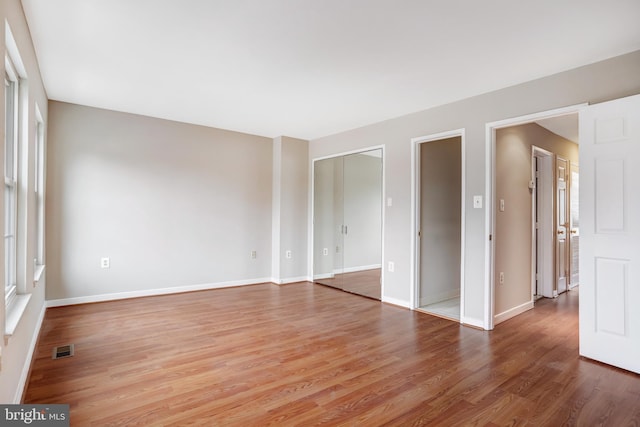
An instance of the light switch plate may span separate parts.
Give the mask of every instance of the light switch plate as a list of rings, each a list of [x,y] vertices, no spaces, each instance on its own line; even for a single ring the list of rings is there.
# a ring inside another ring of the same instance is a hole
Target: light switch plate
[[[101,268],[106,269],[106,268],[110,268],[110,258],[106,257],[102,257],[104,258],[101,258]]]

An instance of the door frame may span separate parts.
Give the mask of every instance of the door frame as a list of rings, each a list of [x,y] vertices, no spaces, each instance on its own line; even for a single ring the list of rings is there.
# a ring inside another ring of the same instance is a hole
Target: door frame
[[[385,204],[386,184],[385,175],[386,153],[385,144],[381,144],[323,156],[310,159],[309,182],[310,187],[309,196],[309,211],[308,220],[309,224],[308,231],[308,268],[310,281],[314,283],[314,266],[315,255],[314,251],[315,245],[314,239],[315,231],[315,165],[316,161],[347,156],[348,155],[361,153],[378,149],[381,149],[382,155],[382,166],[381,199],[381,261],[381,301],[385,302],[385,224]]]
[[[549,294],[541,293],[539,288],[537,296],[553,297],[554,287],[554,234],[555,230],[553,225],[554,199],[554,176],[553,172],[555,155],[551,152],[534,145],[532,148],[532,158],[543,158],[548,159],[548,164],[544,166],[547,176],[542,178],[549,181],[544,190],[544,197],[550,199],[550,208],[551,218],[544,216],[542,220],[538,217],[539,228],[538,238],[536,242],[536,214],[539,204],[536,200],[536,193],[540,197],[540,188],[539,181],[535,184],[535,188],[532,194],[532,270],[531,268],[532,276],[532,295],[535,300],[536,293],[536,270],[542,277],[537,278],[539,286],[541,281],[545,282],[549,279],[551,288]],[[550,266],[551,272],[543,271],[541,274],[538,268],[540,263],[539,251],[536,244],[541,242],[546,243],[543,250],[545,254],[544,258],[550,257]],[[535,179],[536,168],[532,160],[532,179]],[[547,242],[545,239],[552,240]]]
[[[485,260],[484,311],[484,329],[490,330],[494,329],[495,264],[495,247],[493,236],[496,224],[495,200],[496,186],[496,133],[498,129],[530,123],[539,120],[570,114],[578,113],[589,103],[583,103],[574,105],[491,122],[485,123],[485,191],[486,197],[485,234]]]
[[[465,191],[466,187],[465,128],[416,137],[411,139],[411,246],[410,270],[411,274],[411,288],[410,301],[412,310],[418,308],[419,304],[418,298],[420,282],[419,278],[420,268],[420,241],[419,237],[420,199],[420,144],[457,137],[461,137],[461,227],[460,256],[460,322],[476,326],[480,326],[466,318],[464,309],[465,293],[465,277],[464,273],[465,257]]]

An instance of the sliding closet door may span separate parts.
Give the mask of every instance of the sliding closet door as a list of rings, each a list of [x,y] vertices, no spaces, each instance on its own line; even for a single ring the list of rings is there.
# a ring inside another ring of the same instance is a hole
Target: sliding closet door
[[[343,233],[344,252],[343,261],[344,280],[343,285],[344,290],[377,299],[381,299],[381,244],[382,222],[382,149],[369,151],[344,156],[343,181],[344,226]]]
[[[314,223],[313,227],[314,237],[314,282],[342,289],[343,219],[343,161],[342,157],[319,160],[314,163]]]
[[[382,205],[382,148],[326,159],[314,161],[314,217],[313,222],[314,248],[314,282],[372,298],[381,299]]]

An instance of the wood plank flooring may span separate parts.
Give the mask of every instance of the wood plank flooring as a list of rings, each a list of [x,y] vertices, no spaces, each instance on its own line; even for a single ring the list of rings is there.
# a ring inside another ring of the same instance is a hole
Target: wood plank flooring
[[[539,301],[535,309],[501,324],[491,333],[462,326],[456,323],[310,283],[281,286],[269,284],[47,309],[25,397],[25,403],[70,403],[72,426],[195,425],[222,426],[312,426],[317,425],[388,426],[640,426],[640,376],[578,357],[577,292],[570,292],[557,299]],[[75,343],[75,356],[52,361],[53,346]]]
[[[360,295],[379,300],[381,299],[381,268],[372,269],[339,274],[335,274],[333,278],[317,279],[316,283],[329,286]]]

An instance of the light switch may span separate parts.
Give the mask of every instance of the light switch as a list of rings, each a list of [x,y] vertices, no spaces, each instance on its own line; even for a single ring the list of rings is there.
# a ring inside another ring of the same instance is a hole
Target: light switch
[[[482,195],[475,195],[473,198],[473,205],[474,209],[481,209],[482,207]]]
[[[500,199],[499,204],[499,208],[500,212],[504,212],[505,210],[505,203],[504,199]]]
[[[392,203],[392,199],[393,198],[389,197],[387,199],[387,207],[391,207],[393,202]]]
[[[110,258],[106,257],[102,257],[104,258],[101,258],[101,268],[106,269],[106,268],[110,268]]]

